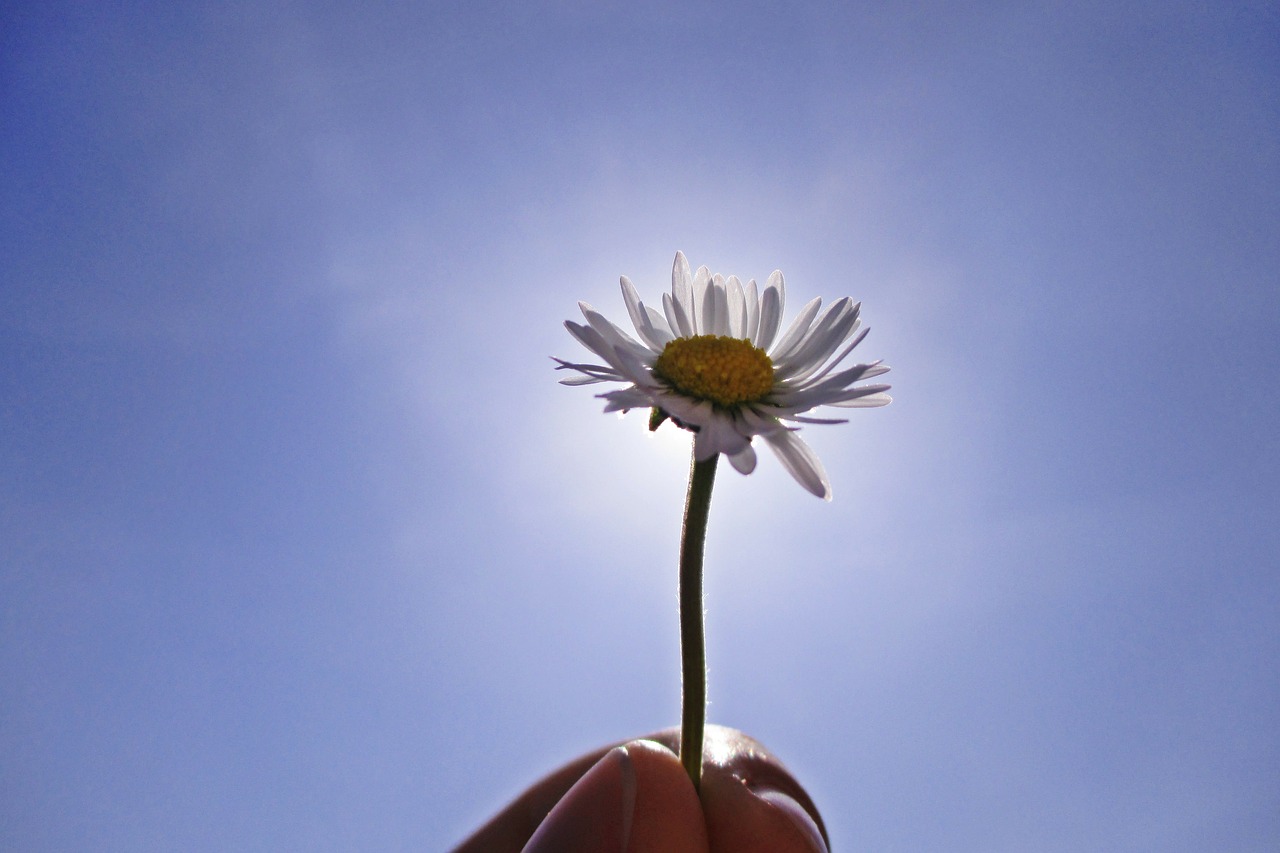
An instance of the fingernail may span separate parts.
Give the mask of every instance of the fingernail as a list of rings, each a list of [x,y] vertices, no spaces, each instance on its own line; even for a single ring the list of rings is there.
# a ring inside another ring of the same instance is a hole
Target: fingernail
[[[629,845],[636,798],[636,775],[633,762],[623,746],[609,752],[575,783],[560,801],[548,814],[524,848],[524,853],[565,853],[593,851],[625,853]]]
[[[779,810],[792,822],[817,853],[828,853],[828,848],[816,823],[805,808],[795,799],[779,791],[770,789],[754,789],[753,793]]]

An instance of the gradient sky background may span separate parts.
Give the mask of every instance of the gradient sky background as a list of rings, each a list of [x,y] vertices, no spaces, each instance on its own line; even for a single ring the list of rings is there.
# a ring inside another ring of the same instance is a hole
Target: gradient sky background
[[[750,478],[723,468],[710,520],[707,587],[711,720],[750,731],[785,758],[823,810],[837,851],[1274,851],[1280,844],[1280,286],[1280,12],[1275,3],[271,3],[4,3],[0,27],[0,847],[13,851],[444,850],[544,771],[595,745],[675,724],[679,714],[674,561],[687,464],[687,437],[669,427],[650,437],[642,414],[603,417],[591,390],[558,387],[549,356],[584,356],[560,324],[586,299],[621,323],[620,273],[651,299],[668,286],[673,252],[743,278],[786,272],[791,316],[810,297],[855,296],[872,331],[858,355],[891,363],[894,405],[804,433],[831,473],[834,503],[808,496],[766,451]]]

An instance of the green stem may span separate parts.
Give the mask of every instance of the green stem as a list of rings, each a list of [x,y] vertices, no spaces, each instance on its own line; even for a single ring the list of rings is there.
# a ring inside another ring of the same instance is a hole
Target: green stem
[[[704,461],[692,460],[682,533],[679,576],[680,639],[682,666],[682,717],[680,747],[680,759],[696,790],[700,790],[706,707],[706,658],[703,619],[702,577],[704,544],[710,501],[719,453]]]

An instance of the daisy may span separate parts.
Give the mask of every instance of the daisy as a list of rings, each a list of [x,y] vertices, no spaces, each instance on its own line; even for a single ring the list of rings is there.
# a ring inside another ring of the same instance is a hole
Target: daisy
[[[782,271],[774,271],[760,294],[754,279],[744,286],[736,276],[712,275],[705,265],[692,274],[684,253],[676,252],[670,294],[663,293],[661,312],[643,303],[630,279],[621,277],[621,289],[638,341],[584,302],[579,303],[587,324],[565,321],[570,333],[605,364],[574,363],[556,358],[560,368],[582,374],[562,381],[566,386],[613,382],[628,386],[599,395],[606,400],[605,413],[645,407],[653,409],[652,430],[666,418],[694,433],[694,458],[701,463],[723,452],[737,471],[750,474],[757,463],[752,441],[758,435],[770,446],[788,472],[812,494],[830,500],[830,482],[816,454],[797,436],[798,424],[837,424],[846,420],[803,416],[818,406],[849,408],[888,405],[887,385],[854,385],[889,371],[880,361],[837,368],[869,331],[860,327],[860,304],[845,296],[820,313],[821,298],[807,303],[785,333],[778,337],[786,298]]]

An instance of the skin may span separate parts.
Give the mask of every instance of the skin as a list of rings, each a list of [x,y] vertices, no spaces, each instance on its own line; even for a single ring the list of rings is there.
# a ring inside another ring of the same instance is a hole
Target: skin
[[[597,750],[563,766],[532,786],[458,847],[453,853],[615,853],[758,853],[805,853],[829,849],[821,817],[804,789],[765,747],[739,731],[718,726],[707,726],[701,795],[695,792],[676,754],[680,737],[676,728]]]

